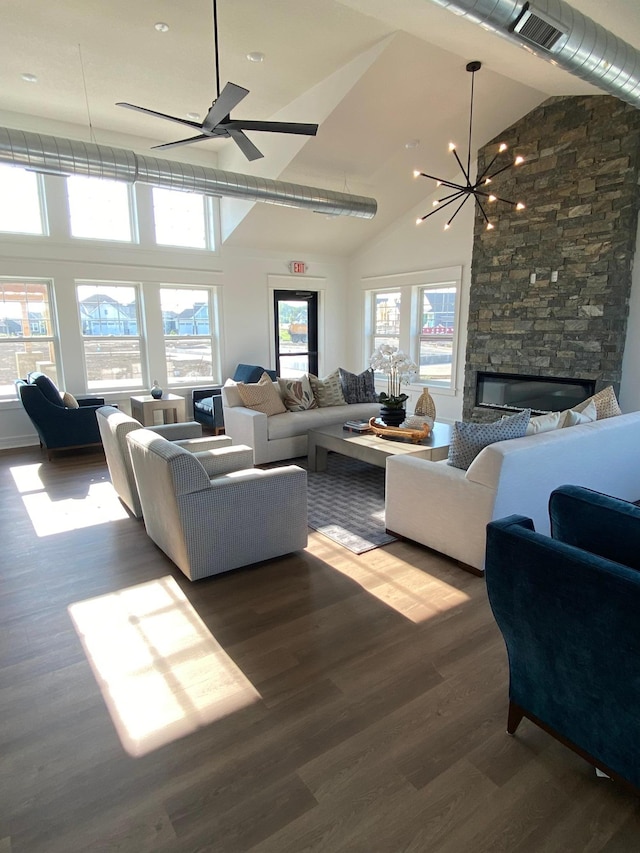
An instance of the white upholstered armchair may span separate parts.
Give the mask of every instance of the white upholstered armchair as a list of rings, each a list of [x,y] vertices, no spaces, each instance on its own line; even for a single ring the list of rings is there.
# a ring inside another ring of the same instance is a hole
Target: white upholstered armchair
[[[129,432],[143,427],[138,421],[113,406],[103,406],[96,411],[96,416],[111,480],[115,490],[122,501],[138,519],[143,516],[130,458],[126,437]],[[232,439],[224,436],[216,437],[202,437],[202,425],[194,421],[156,426],[150,430],[178,444],[193,452],[232,446]]]
[[[128,434],[127,438],[147,534],[192,581],[303,549],[307,543],[307,508],[306,471],[294,465],[267,470],[251,468],[250,460],[239,470],[230,469],[215,450],[194,454],[146,429],[139,429]],[[229,458],[237,448],[230,447],[228,451]]]

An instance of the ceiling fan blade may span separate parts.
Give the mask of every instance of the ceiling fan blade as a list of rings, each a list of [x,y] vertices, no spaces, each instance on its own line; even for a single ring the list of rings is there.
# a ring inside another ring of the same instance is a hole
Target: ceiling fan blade
[[[166,149],[188,144],[199,141],[200,141],[212,138],[207,134],[201,134],[194,137],[189,138],[172,142],[152,146],[152,149]]]
[[[260,151],[245,135],[241,130],[233,128],[228,130],[230,136],[236,143],[248,160],[252,161],[263,157],[264,156]]]
[[[172,121],[198,129],[201,129],[202,125],[200,123],[173,116],[124,102],[118,102],[116,105],[139,112]]]
[[[203,130],[212,130],[224,119],[228,116],[232,109],[249,94],[249,90],[228,81],[219,96],[213,103],[202,125]]]
[[[288,122],[232,120],[224,124],[229,129],[233,128],[242,130],[265,131],[304,135],[315,136],[318,129],[318,124]]]

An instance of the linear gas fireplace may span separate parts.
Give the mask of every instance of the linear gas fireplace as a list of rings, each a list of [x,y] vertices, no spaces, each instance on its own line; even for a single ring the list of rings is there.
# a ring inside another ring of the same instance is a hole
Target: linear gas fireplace
[[[478,372],[476,388],[476,406],[491,409],[514,411],[530,408],[536,414],[555,411],[561,411],[575,406],[595,393],[595,380],[548,377],[502,373]]]

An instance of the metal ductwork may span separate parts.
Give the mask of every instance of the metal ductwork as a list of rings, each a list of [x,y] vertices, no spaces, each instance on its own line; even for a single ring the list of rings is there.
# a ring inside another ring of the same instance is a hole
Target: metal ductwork
[[[103,145],[4,128],[0,128],[0,162],[14,165],[38,172],[66,176],[74,174],[133,183],[137,182],[170,189],[201,193],[205,195],[232,197],[247,200],[304,209],[335,216],[342,215],[371,219],[377,212],[377,201],[372,198],[219,170],[212,168],[180,163],[137,154],[132,151]]]
[[[521,0],[430,0],[435,4],[448,9],[457,15],[478,24],[493,29],[496,33],[531,49],[537,54],[635,107],[640,108],[640,52],[562,0],[536,0],[532,3]]]

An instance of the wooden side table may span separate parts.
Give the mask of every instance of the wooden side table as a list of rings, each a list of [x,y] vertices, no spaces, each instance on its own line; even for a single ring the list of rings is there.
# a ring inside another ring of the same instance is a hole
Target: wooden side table
[[[134,396],[130,397],[131,415],[144,426],[155,426],[155,414],[158,410],[162,413],[163,423],[171,423],[184,422],[186,418],[186,409],[184,396],[167,393],[161,399],[156,399],[149,395]]]

